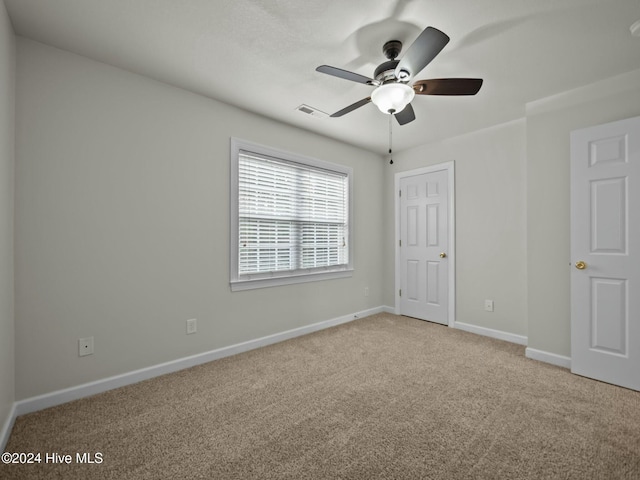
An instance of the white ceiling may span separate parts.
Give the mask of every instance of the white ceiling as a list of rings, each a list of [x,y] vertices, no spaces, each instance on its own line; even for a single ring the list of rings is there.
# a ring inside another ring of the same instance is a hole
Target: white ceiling
[[[640,16],[640,0],[182,0],[4,0],[17,34],[171,84],[254,112],[383,154],[387,153],[388,118],[371,103],[341,118],[315,118],[295,110],[304,103],[330,114],[369,95],[373,88],[315,72],[316,65],[327,64],[371,77],[376,66],[385,60],[381,49],[386,40],[397,39],[404,43],[403,53],[426,26],[433,26],[448,34],[452,41],[416,78],[477,77],[485,79],[480,93],[473,97],[419,96],[412,103],[418,119],[402,127],[394,123],[393,142],[396,151],[522,117],[527,102],[640,68],[640,38],[631,36],[629,28]]]

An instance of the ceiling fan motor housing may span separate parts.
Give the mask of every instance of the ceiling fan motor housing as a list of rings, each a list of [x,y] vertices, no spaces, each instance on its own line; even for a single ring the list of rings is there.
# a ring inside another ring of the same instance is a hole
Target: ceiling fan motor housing
[[[381,83],[385,83],[389,81],[396,81],[395,72],[396,67],[400,61],[397,60],[390,60],[379,65],[376,69],[374,73],[374,78]]]
[[[395,60],[402,50],[402,42],[397,40],[390,40],[385,43],[382,48],[383,54],[390,60],[383,63],[377,67],[374,73],[374,78],[382,84],[389,82],[398,80],[395,76],[394,71],[399,62],[400,61]]]

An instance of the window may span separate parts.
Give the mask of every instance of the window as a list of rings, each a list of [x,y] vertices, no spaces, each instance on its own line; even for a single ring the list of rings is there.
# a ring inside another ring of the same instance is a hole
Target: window
[[[353,269],[352,265],[350,192],[352,180],[352,170],[346,167],[231,138],[231,286],[233,291],[350,276]]]

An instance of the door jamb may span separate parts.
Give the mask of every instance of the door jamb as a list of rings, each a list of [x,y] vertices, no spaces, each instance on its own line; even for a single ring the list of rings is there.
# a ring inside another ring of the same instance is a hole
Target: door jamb
[[[400,315],[400,301],[399,290],[401,282],[400,267],[400,210],[399,183],[402,178],[436,172],[437,171],[448,170],[448,202],[449,206],[448,225],[448,234],[449,246],[447,255],[448,261],[448,286],[449,290],[448,301],[448,327],[454,327],[455,325],[455,250],[455,165],[453,160],[425,167],[396,173],[394,181],[395,243],[395,300],[394,313]]]

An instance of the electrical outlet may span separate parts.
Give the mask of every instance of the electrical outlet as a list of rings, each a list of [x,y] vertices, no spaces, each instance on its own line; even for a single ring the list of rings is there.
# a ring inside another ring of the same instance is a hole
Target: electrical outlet
[[[196,333],[197,331],[197,319],[190,319],[186,321],[186,333],[187,335]]]
[[[83,356],[92,355],[94,352],[94,337],[80,338],[78,341],[78,352],[79,356]]]
[[[492,312],[494,311],[494,304],[493,300],[486,299],[484,305],[484,307],[485,311]]]
[[[369,287],[365,287],[364,290],[364,296],[367,297],[369,296]]]

